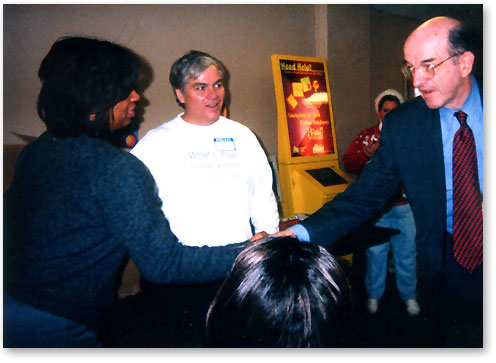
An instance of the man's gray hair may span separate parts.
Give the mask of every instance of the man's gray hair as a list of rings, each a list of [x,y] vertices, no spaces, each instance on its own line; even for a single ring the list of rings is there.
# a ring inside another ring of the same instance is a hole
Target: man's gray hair
[[[188,53],[174,62],[170,74],[169,79],[176,97],[176,100],[179,105],[184,108],[184,104],[178,100],[175,91],[178,89],[184,92],[185,85],[191,80],[195,80],[207,69],[212,65],[217,68],[223,81],[225,80],[226,72],[224,65],[216,58],[206,53],[193,50]]]

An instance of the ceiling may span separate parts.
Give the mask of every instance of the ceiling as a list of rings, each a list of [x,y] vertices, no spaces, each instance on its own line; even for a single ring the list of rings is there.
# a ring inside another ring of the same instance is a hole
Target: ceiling
[[[481,32],[483,31],[483,4],[436,4],[432,5],[428,4],[422,5],[399,5],[377,4],[370,5],[373,9],[398,15],[422,21],[422,22],[436,16],[449,16],[465,22]]]

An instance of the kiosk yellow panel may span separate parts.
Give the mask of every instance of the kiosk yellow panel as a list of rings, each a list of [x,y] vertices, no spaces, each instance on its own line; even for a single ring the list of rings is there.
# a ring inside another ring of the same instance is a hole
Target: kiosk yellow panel
[[[330,89],[328,80],[326,58],[305,57],[275,54],[271,56],[278,115],[278,146],[279,174],[282,193],[281,203],[284,217],[291,218],[297,213],[313,213],[326,202],[331,200],[339,193],[345,190],[352,179],[339,169],[338,155],[335,134]]]
[[[352,179],[340,170],[336,162],[316,162],[318,163],[290,164],[280,164],[279,169],[281,189],[283,194],[282,207],[283,216],[288,218],[301,213],[310,214],[319,209],[322,205],[331,200],[338,194],[344,191],[352,180]]]

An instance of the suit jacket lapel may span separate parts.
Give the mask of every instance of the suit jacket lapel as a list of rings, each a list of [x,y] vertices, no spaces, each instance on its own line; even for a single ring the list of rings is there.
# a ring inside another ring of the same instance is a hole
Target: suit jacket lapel
[[[434,203],[439,203],[443,210],[442,217],[445,220],[446,210],[446,184],[443,147],[439,110],[435,110],[427,109],[427,124],[425,128],[426,134],[426,143],[423,149],[426,154],[425,156],[430,162],[428,165],[428,172],[430,176],[433,190],[433,194],[430,198],[434,198]]]

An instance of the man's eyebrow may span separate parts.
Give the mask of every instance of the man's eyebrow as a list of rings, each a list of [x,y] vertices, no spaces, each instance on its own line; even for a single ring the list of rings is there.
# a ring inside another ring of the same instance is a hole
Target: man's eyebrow
[[[194,86],[198,86],[202,85],[204,86],[208,86],[208,83],[205,82],[195,81],[191,84]],[[220,82],[223,82],[222,78],[219,79],[212,84],[216,84]]]
[[[422,60],[421,63],[431,63],[435,61],[435,58],[428,58],[430,59]]]
[[[423,60],[419,63],[425,64],[426,63],[431,63],[435,61],[435,58],[429,58],[427,59]],[[406,60],[403,60],[403,64],[406,65],[411,65],[411,63]]]

